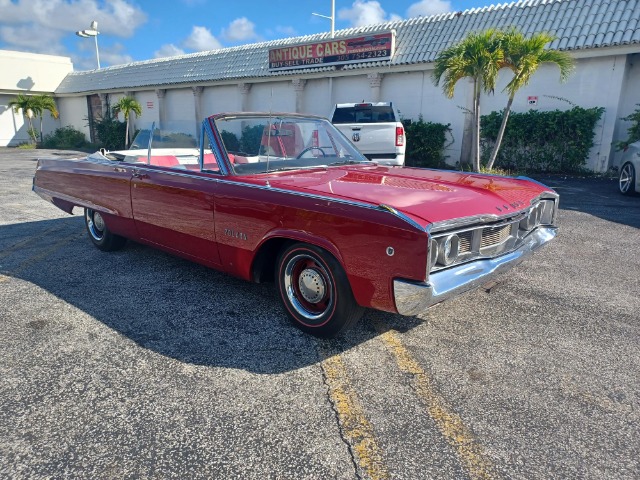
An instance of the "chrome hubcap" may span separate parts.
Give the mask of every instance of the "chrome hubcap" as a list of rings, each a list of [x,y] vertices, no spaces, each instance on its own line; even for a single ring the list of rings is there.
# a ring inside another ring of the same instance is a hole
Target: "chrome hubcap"
[[[100,231],[104,231],[104,225],[105,227],[104,221],[100,214],[96,212],[94,212],[93,219],[96,229]]]
[[[330,274],[326,271],[325,267],[312,256],[305,253],[301,253],[294,256],[287,261],[283,273],[284,290],[290,304],[300,316],[312,323],[320,319],[329,310],[333,308],[334,300],[332,295],[333,287]]]
[[[85,218],[88,229],[90,234],[94,239],[99,241],[103,239],[104,234],[105,226],[104,220],[100,214],[89,209],[87,209],[85,213]]]
[[[322,276],[316,271],[312,269],[305,269],[300,275],[298,285],[301,294],[305,300],[313,304],[318,303],[324,297],[325,291],[325,285]]]
[[[626,193],[631,186],[633,175],[632,166],[628,164],[623,167],[620,176],[619,183],[621,192]]]

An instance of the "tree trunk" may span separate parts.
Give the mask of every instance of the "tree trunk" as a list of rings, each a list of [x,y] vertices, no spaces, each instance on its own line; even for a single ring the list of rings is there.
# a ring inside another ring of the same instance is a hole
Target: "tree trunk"
[[[129,139],[128,140],[129,128],[129,116],[126,116],[126,122],[125,141],[125,149],[129,148],[128,147],[128,143]]]
[[[480,88],[479,81],[476,80],[474,83],[474,155],[474,170],[479,173],[480,170],[480,102]]]
[[[487,168],[492,169],[502,142],[507,123],[514,97],[514,95],[510,95],[507,105],[503,113],[503,116],[501,124],[491,155]]]

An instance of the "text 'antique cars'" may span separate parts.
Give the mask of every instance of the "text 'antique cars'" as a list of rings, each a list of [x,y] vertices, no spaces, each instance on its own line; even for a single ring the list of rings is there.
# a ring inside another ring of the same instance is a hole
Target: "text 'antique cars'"
[[[556,236],[557,193],[530,179],[423,169],[380,166],[368,160],[326,119],[309,115],[240,113],[213,115],[203,122],[198,145],[193,135],[178,135],[152,129],[138,135],[130,150],[92,154],[80,159],[40,159],[34,179],[33,191],[68,213],[81,206],[90,240],[102,251],[121,249],[127,239],[151,245],[252,282],[274,281],[289,318],[303,331],[330,338],[357,322],[366,307],[408,315],[420,314],[430,306],[490,281],[497,274],[510,268]]]

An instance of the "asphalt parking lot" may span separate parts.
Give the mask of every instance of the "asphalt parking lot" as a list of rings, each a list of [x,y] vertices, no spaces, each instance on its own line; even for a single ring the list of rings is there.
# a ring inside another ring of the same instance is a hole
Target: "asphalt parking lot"
[[[0,478],[219,478],[372,479],[559,478],[628,479],[640,476],[640,197],[620,197],[614,180],[553,177],[544,180],[561,194],[560,235],[553,243],[493,285],[435,307],[414,319],[369,310],[355,329],[339,340],[321,342],[290,327],[271,284],[250,284],[131,242],[119,253],[102,253],[86,237],[81,215],[69,216],[30,192],[36,157],[59,152],[0,150]]]

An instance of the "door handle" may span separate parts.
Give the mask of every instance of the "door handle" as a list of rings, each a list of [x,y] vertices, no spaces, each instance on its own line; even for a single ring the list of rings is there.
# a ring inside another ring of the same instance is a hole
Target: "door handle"
[[[132,177],[140,179],[146,179],[150,177],[146,174],[138,170],[134,170],[132,174]]]
[[[126,173],[126,168],[120,167],[114,167],[114,172],[121,173]]]

